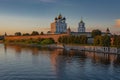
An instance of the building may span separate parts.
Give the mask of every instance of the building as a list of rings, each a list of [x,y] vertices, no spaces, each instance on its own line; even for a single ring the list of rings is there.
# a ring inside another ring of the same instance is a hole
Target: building
[[[66,33],[67,31],[67,27],[66,18],[64,16],[63,18],[61,14],[59,14],[59,16],[54,19],[56,20],[52,23],[51,24],[51,31],[50,32],[54,34]]]
[[[49,33],[56,34],[66,33],[64,34],[76,36],[86,35],[88,39],[88,44],[92,44],[94,39],[92,36],[92,32],[86,32],[86,29],[84,21],[81,19],[81,20],[78,24],[78,29],[77,27],[78,31],[77,32],[73,32],[70,28],[70,26],[67,30],[67,26],[66,19],[64,16],[63,18],[61,14],[59,14],[58,17],[56,17],[54,22],[52,23],[51,24],[51,31],[47,32]],[[111,34],[109,28],[107,28],[106,32],[102,32],[101,35],[103,36],[107,34],[107,35],[111,36]]]
[[[86,31],[85,24],[82,19],[81,20],[78,25],[78,32],[85,32]]]

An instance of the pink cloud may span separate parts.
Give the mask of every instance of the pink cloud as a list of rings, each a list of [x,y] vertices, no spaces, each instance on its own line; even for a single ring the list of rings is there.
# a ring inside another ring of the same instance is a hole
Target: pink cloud
[[[120,28],[120,19],[117,19],[115,22],[115,27],[116,27]]]

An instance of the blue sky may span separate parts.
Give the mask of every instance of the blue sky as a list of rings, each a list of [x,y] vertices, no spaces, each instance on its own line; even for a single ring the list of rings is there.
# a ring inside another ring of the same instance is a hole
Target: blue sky
[[[103,31],[105,31],[107,27],[110,28],[111,32],[114,33],[119,33],[120,29],[119,30],[120,24],[119,26],[120,22],[120,0],[0,0],[0,27],[1,29],[0,34],[4,34],[6,32],[9,34],[13,34],[18,31],[23,32],[21,33],[27,32],[31,32],[34,30],[41,32],[42,31],[48,31],[50,28],[50,23],[53,22],[55,17],[60,13],[67,18],[67,21],[66,21],[69,27],[70,26],[74,31],[76,30],[78,26],[78,22],[80,21],[81,17],[83,17],[83,19],[86,24],[87,31],[91,31],[93,29],[99,29]],[[117,28],[116,26],[117,24]]]

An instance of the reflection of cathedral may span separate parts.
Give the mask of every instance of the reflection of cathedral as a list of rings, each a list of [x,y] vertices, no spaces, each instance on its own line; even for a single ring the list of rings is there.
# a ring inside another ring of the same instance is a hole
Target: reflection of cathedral
[[[66,18],[64,16],[63,18],[61,14],[59,14],[59,16],[54,19],[56,20],[52,23],[51,24],[51,33],[66,33],[67,31],[67,27]]]

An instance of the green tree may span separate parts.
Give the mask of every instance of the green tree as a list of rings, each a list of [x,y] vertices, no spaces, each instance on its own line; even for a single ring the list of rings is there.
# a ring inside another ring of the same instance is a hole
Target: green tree
[[[94,39],[94,45],[97,46],[104,46],[109,47],[111,44],[111,40],[110,36],[106,35],[102,36],[96,36]]]
[[[69,44],[73,43],[71,44],[87,44],[87,36],[86,35],[82,35],[80,36],[63,36],[59,37],[58,41],[61,43]]]
[[[40,35],[44,35],[43,31],[42,33],[41,31]]]
[[[49,38],[47,39],[45,39],[42,41],[41,42],[42,45],[49,44],[53,44],[54,43],[53,39]]]
[[[109,47],[111,44],[111,39],[109,35],[108,37],[107,33],[105,36],[104,34],[102,41],[103,39],[103,46]]]
[[[101,31],[98,29],[94,29],[96,30],[93,30],[91,34],[93,38],[99,35],[100,36],[101,35]]]
[[[17,32],[16,31],[15,36],[21,36],[22,35],[21,32]]]
[[[33,35],[38,35],[40,34],[36,31],[34,31],[30,34]]]
[[[94,45],[97,46],[101,45],[103,43],[101,42],[102,36],[97,36],[95,37],[94,38]]]
[[[23,36],[29,36],[31,34],[27,33],[24,33]]]
[[[120,35],[113,35],[113,40],[114,38],[113,45],[113,46],[118,47],[120,48]]]
[[[87,37],[88,36],[84,35],[79,36],[81,37],[81,44],[87,44]]]

